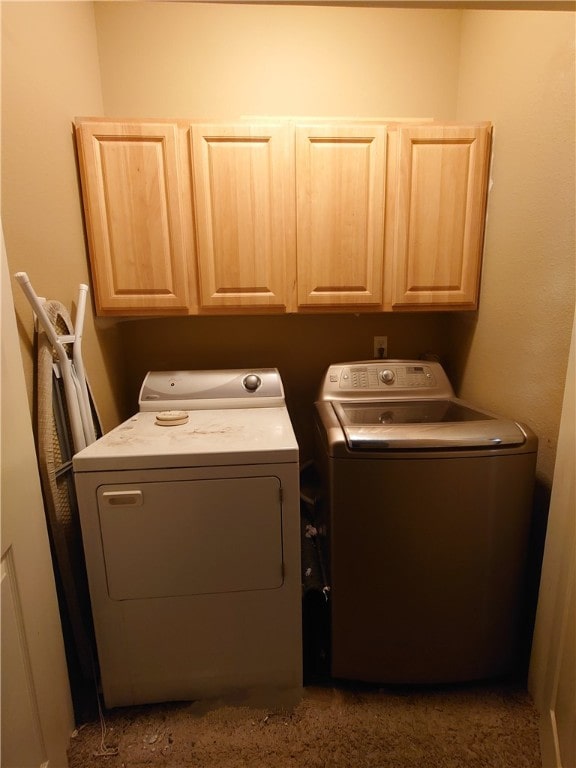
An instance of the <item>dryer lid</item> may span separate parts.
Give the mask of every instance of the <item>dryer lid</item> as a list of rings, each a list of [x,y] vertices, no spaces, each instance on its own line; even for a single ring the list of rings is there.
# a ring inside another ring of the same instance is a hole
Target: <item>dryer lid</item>
[[[162,426],[157,423],[156,412],[139,412],[75,455],[73,461],[75,471],[109,471],[140,470],[249,465],[296,462],[300,453],[286,406],[277,408],[226,409],[216,410],[204,409],[192,410],[186,423],[171,427]]]

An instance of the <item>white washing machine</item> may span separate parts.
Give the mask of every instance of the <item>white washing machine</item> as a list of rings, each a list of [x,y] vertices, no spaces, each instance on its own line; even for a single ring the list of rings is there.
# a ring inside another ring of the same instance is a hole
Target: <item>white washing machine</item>
[[[331,610],[331,671],[334,677],[380,683],[448,683],[495,677],[518,669],[525,594],[525,572],[538,438],[527,428],[511,420],[479,409],[457,399],[441,365],[435,362],[387,360],[333,365],[327,370],[316,405],[317,458],[323,486],[324,516],[322,530],[327,530]]]
[[[76,455],[73,460],[104,701],[108,707],[173,700],[259,695],[272,702],[299,695],[302,682],[301,637],[301,589],[299,511],[299,451],[285,403],[281,377],[276,369],[148,372],[139,395],[140,412]]]

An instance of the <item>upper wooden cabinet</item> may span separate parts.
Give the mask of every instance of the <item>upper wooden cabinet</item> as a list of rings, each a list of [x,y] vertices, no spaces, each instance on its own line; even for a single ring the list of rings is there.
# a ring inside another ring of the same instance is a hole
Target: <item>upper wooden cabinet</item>
[[[389,134],[396,158],[393,172],[398,174],[394,184],[395,198],[388,213],[393,229],[393,249],[390,255],[392,270],[392,307],[439,307],[468,309],[477,307],[483,239],[489,164],[491,128],[489,124],[468,126],[400,126]]]
[[[325,119],[293,121],[273,118],[238,122],[144,121],[117,122],[103,119],[78,119],[76,127],[87,229],[97,311],[109,315],[162,315],[190,313],[421,310],[470,309],[477,307],[489,168],[491,126],[487,123],[470,125]]]
[[[384,198],[386,171],[386,129],[385,125],[296,125],[297,255],[297,280],[298,302],[299,307],[332,306],[381,306],[383,298]]]
[[[294,309],[295,269],[294,158],[292,144],[292,133],[289,125],[245,125],[235,124],[193,124],[190,130],[197,244],[199,303],[201,310],[232,308],[245,308],[287,311]]]
[[[167,314],[188,312],[193,300],[189,287],[189,266],[193,240],[189,219],[187,168],[181,154],[178,125],[172,123],[140,122],[123,123],[80,119],[75,123],[96,305],[100,314]]]

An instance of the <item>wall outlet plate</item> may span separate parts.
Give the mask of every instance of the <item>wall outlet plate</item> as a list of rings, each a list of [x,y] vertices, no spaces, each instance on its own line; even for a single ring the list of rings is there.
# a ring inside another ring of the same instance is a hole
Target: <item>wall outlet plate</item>
[[[374,359],[386,359],[388,356],[388,351],[387,336],[373,336],[373,355]]]

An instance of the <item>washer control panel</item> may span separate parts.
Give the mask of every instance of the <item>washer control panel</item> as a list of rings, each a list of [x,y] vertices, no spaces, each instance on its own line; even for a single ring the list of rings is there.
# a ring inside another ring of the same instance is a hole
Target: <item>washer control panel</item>
[[[408,397],[430,399],[452,397],[454,393],[443,369],[439,363],[431,361],[412,361],[386,360],[384,361],[364,361],[331,365],[325,375],[319,398],[324,400],[382,398]]]
[[[384,367],[377,365],[352,366],[348,368],[343,368],[340,375],[339,388],[344,389],[379,389],[382,384],[388,387],[415,388],[433,388],[437,382],[429,365],[397,365],[391,364]]]

